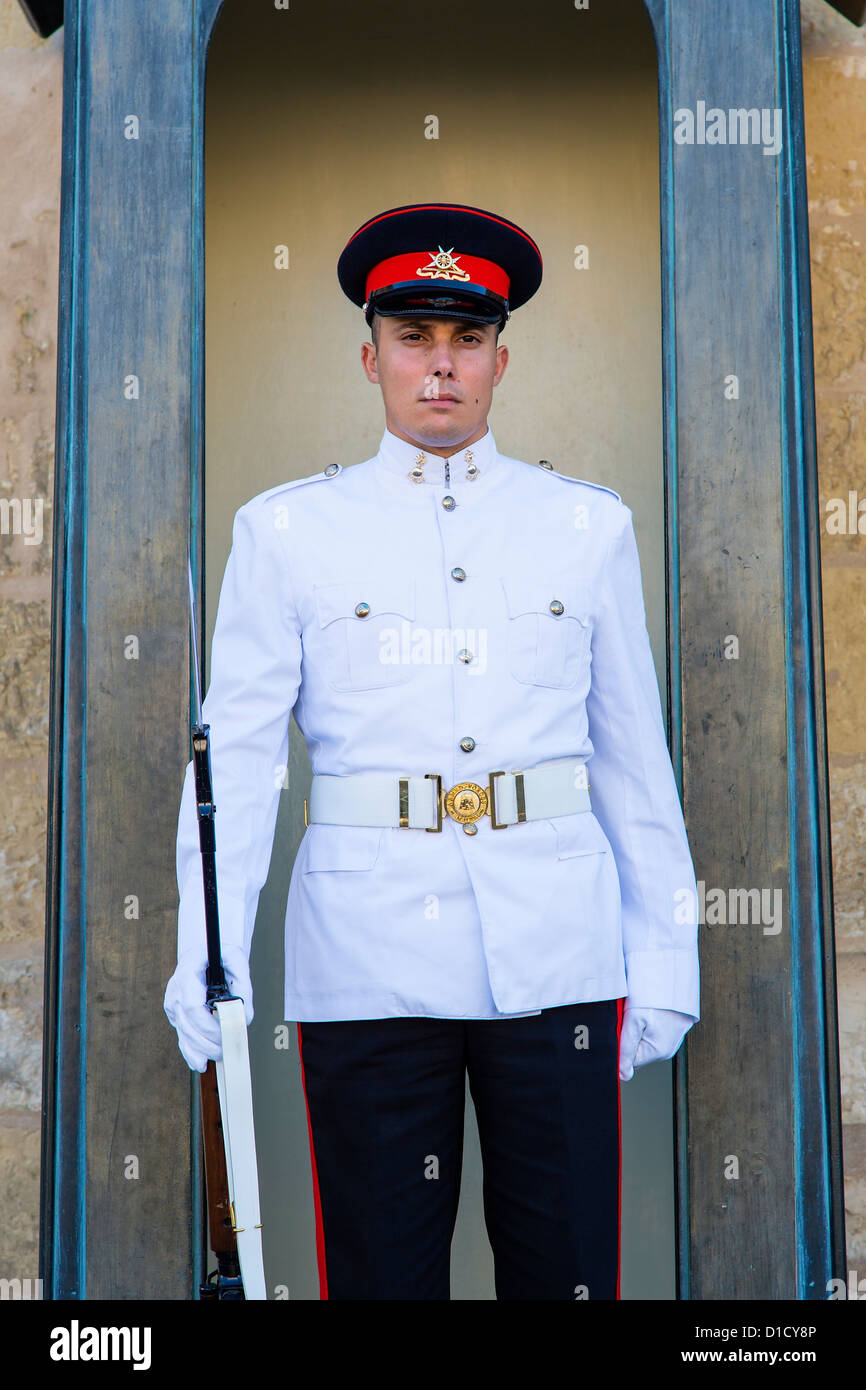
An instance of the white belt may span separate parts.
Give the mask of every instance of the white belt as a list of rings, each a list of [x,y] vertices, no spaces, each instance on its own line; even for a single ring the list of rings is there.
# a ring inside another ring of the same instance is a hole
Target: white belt
[[[467,834],[477,832],[476,822],[487,812],[494,830],[531,820],[548,818],[590,810],[589,783],[585,760],[574,756],[552,760],[531,769],[492,772],[487,775],[487,787],[472,781],[460,782],[443,794],[441,775],[432,773],[420,775],[373,772],[346,776],[319,774],[313,776],[309,801],[304,802],[305,824],[319,823],[408,828],[440,831],[445,814],[462,823]]]

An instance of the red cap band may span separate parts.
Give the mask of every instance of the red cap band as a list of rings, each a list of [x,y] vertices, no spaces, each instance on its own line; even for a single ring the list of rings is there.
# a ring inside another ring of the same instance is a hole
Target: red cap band
[[[446,283],[456,289],[462,284],[472,283],[490,290],[507,300],[510,286],[510,278],[501,267],[487,259],[460,253],[448,256],[449,267],[437,267],[433,261],[440,258],[439,253],[421,252],[405,253],[385,259],[376,265],[367,275],[365,292],[367,301],[373,292],[388,285],[410,281],[429,280],[440,288]]]

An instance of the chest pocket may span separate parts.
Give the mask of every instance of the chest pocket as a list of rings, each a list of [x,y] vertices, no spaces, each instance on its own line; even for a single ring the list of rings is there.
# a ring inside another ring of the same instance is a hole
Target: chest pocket
[[[316,612],[324,643],[329,685],[340,691],[361,691],[404,684],[415,674],[409,658],[411,651],[411,635],[401,624],[414,622],[416,599],[414,579],[375,578],[346,581],[315,587]]]
[[[585,607],[581,602],[581,589],[572,577],[565,579],[509,576],[502,578],[508,616],[506,636],[509,668],[513,676],[522,683],[553,688],[572,688],[589,673],[590,662],[591,624]]]

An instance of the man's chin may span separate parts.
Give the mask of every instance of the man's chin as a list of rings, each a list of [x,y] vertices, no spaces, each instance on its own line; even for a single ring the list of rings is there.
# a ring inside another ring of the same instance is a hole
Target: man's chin
[[[430,408],[424,403],[419,403],[419,407],[411,426],[407,427],[407,432],[412,433],[422,442],[440,447],[446,447],[453,443],[456,447],[478,427],[465,419],[459,406],[439,411]]]

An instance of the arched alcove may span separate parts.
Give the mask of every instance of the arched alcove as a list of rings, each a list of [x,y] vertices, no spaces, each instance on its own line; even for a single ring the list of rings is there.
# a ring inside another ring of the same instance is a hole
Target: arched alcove
[[[490,419],[500,446],[621,490],[635,514],[650,630],[699,884],[737,894],[782,893],[783,915],[771,932],[748,920],[701,933],[702,1017],[675,1064],[676,1290],[684,1299],[820,1298],[845,1268],[802,102],[797,0],[750,0],[733,25],[727,0],[627,0],[527,17],[511,6],[418,11],[417,29],[390,5],[344,13],[336,3],[249,7],[219,1],[68,0],[65,16],[63,171],[53,592],[41,1262],[47,1299],[195,1298],[204,1258],[195,1090],[160,1007],[176,944],[175,830],[192,706],[186,554],[190,537],[206,650],[235,507],[269,484],[370,456],[382,431],[379,399],[360,375],[361,315],[338,292],[334,264],[347,235],[374,211],[429,193],[502,210],[534,234],[546,254],[544,287],[504,330],[513,357]],[[305,754],[298,730],[254,952],[258,1013],[252,1037],[257,1082],[268,1103],[285,1086],[285,1125],[263,1132],[263,1192],[287,1192],[268,1255],[275,1282],[286,1259],[291,1297],[313,1298],[308,1151],[300,1141],[295,1053],[279,1056],[268,1033],[280,1016],[276,936],[304,792]],[[657,1066],[627,1085],[624,1295],[674,1293],[670,1067]],[[454,1297],[489,1297],[489,1270],[473,1196],[479,1173],[470,1141]],[[779,142],[683,140],[682,112],[705,116],[710,103],[775,119]],[[424,53],[436,56],[431,99],[415,92]],[[444,52],[461,68],[459,79],[439,77]],[[427,116],[439,115],[439,140],[423,138]],[[275,269],[275,246],[289,248],[289,270]],[[589,247],[589,269],[574,267],[578,245]],[[381,77],[389,43],[394,83]]]

